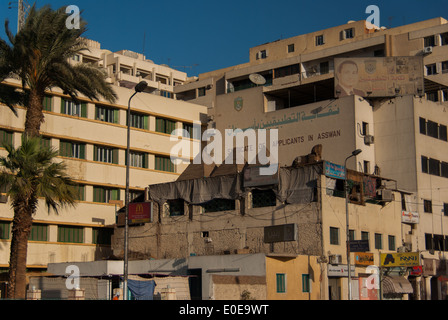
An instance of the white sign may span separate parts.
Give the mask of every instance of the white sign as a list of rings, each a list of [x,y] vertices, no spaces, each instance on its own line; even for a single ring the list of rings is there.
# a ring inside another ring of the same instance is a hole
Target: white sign
[[[348,277],[348,266],[346,265],[333,265],[329,264],[328,267],[328,276],[331,277]],[[351,265],[351,275],[354,276],[355,272],[355,266],[353,265]]]
[[[419,214],[418,212],[402,211],[402,222],[405,223],[415,224],[419,223]]]

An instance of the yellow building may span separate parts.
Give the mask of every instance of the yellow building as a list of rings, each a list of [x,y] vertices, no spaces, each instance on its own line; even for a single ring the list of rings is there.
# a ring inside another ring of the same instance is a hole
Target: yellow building
[[[126,114],[129,100],[137,83],[144,79],[148,84],[146,91],[136,95],[131,102],[131,141],[130,186],[131,198],[138,196],[149,183],[175,181],[185,168],[183,164],[175,165],[170,161],[170,151],[175,142],[170,140],[172,130],[177,129],[191,130],[194,122],[198,123],[206,112],[206,107],[174,99],[173,87],[186,80],[186,73],[155,64],[141,55],[123,51],[116,53],[101,49],[98,42],[89,41],[90,51],[74,57],[72,63],[94,63],[108,71],[110,81],[119,99],[113,104],[103,101],[93,101],[80,97],[81,104],[76,104],[58,88],[48,92],[44,102],[45,121],[41,127],[41,133],[46,143],[59,150],[59,159],[67,164],[69,174],[79,185],[79,197],[76,208],[64,210],[58,215],[48,213],[43,202],[39,201],[39,207],[35,216],[32,233],[29,243],[27,263],[30,269],[46,270],[47,263],[73,261],[91,261],[111,256],[110,239],[116,219],[116,211],[123,205],[125,197],[126,165],[125,161],[127,130]],[[17,106],[17,117],[4,105],[0,105],[0,132],[2,141],[12,142],[15,147],[19,146],[24,129],[25,109]],[[0,268],[6,272],[8,265],[13,213],[8,199],[2,195],[0,206]],[[2,84],[20,88],[20,80],[10,78]],[[5,155],[4,149],[0,148],[0,154]]]

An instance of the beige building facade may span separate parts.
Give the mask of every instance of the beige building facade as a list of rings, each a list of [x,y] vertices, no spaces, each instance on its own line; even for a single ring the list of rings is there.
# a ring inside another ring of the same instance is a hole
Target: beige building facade
[[[142,193],[148,184],[175,181],[186,165],[174,165],[170,159],[170,151],[175,142],[171,136],[172,130],[177,129],[191,130],[194,122],[198,123],[207,112],[205,107],[196,104],[175,100],[173,90],[174,86],[186,81],[186,74],[173,69],[155,64],[141,55],[125,51],[115,53],[101,49],[99,43],[89,40],[90,51],[74,57],[72,63],[93,63],[108,71],[108,78],[118,97],[114,104],[103,101],[93,101],[80,97],[78,105],[56,88],[47,93],[44,103],[45,120],[41,127],[41,133],[45,143],[59,150],[57,161],[65,161],[68,173],[79,185],[79,197],[76,208],[64,210],[58,215],[47,212],[43,201],[39,201],[39,207],[35,216],[32,234],[29,243],[27,263],[31,270],[46,270],[47,264],[71,261],[93,261],[111,256],[110,239],[116,219],[116,211],[124,204],[126,177],[127,119],[128,103],[136,85],[141,79],[149,83],[146,91],[138,94],[131,100],[130,187],[131,199]],[[24,130],[25,108],[17,107],[17,117],[4,105],[0,105],[0,129],[2,141],[9,142],[18,148]],[[0,268],[6,272],[8,265],[13,213],[10,201],[3,193],[0,205],[0,227],[1,233]],[[8,79],[2,84],[20,88],[20,82],[15,79]],[[1,155],[6,155],[5,150],[0,148]]]
[[[310,153],[315,145],[322,144],[322,158],[341,165],[355,148],[363,152],[347,161],[348,169],[395,179],[398,188],[412,194],[413,200],[403,201],[403,220],[412,228],[402,235],[399,246],[421,254],[421,265],[427,265],[417,280],[426,293],[419,295],[423,299],[443,299],[446,295],[446,277],[445,258],[448,240],[448,192],[446,188],[448,175],[447,141],[448,71],[448,24],[445,18],[436,18],[390,29],[374,27],[365,21],[351,21],[343,25],[260,45],[249,49],[249,62],[202,74],[196,79],[174,89],[178,98],[208,106],[209,127],[220,129],[278,129],[278,151],[280,165],[291,165],[298,156]],[[341,60],[357,60],[358,86],[364,88],[344,97],[342,89],[337,86],[342,80],[340,73]],[[387,67],[387,73],[375,73],[381,67]],[[411,61],[421,61],[411,65]]]

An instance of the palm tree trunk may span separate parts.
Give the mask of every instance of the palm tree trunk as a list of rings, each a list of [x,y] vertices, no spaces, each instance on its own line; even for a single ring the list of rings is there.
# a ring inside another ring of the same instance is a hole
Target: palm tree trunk
[[[44,90],[32,89],[30,91],[29,104],[27,107],[26,117],[25,124],[25,134],[30,137],[36,137],[40,135],[40,127],[44,120],[43,110],[43,106]]]
[[[13,299],[26,299],[26,271],[27,249],[28,239],[31,231],[32,221],[32,216],[30,211],[29,213],[29,208],[23,206],[19,208],[15,208],[12,231],[12,237],[10,253],[8,298]]]

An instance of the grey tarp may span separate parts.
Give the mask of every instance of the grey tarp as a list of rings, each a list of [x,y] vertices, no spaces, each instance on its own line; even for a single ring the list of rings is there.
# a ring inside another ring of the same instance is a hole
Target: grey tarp
[[[279,175],[279,182],[277,196],[279,201],[291,204],[296,203],[308,203],[315,200],[315,190],[317,186],[317,180],[322,172],[321,166],[309,165],[310,166],[280,168]]]
[[[190,204],[201,204],[217,198],[226,199],[239,199],[245,196],[245,192],[251,189],[242,189],[242,175],[240,174],[222,176],[209,177],[152,185],[149,186],[148,193],[149,200],[162,204],[168,200],[181,199]],[[321,166],[313,165],[299,167],[279,168],[279,185],[274,190],[279,201],[289,203],[308,203],[315,200],[315,189],[317,186],[317,180],[322,171]]]
[[[168,183],[153,185],[149,186],[148,195],[149,199],[161,204],[168,200],[179,199],[183,199],[185,202],[193,204],[201,204],[217,198],[228,199],[237,199],[242,197],[243,193],[240,174],[235,175],[221,176],[179,181]]]

